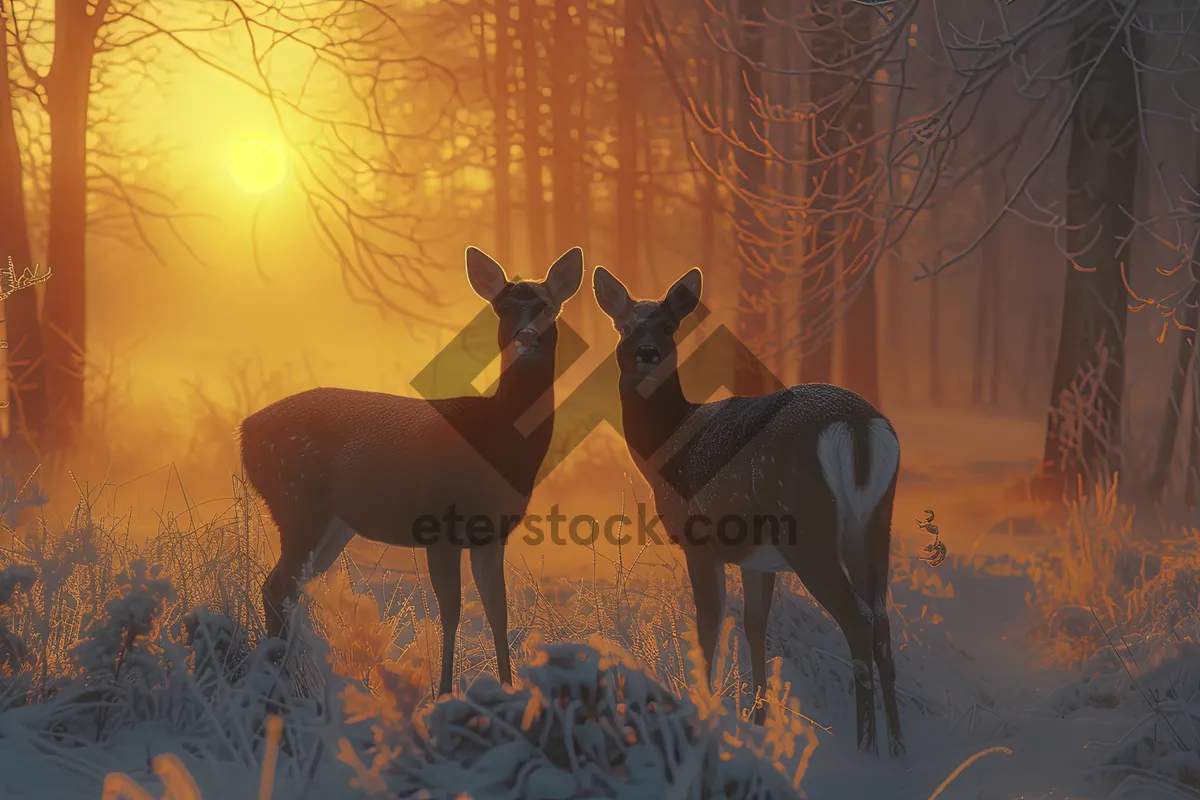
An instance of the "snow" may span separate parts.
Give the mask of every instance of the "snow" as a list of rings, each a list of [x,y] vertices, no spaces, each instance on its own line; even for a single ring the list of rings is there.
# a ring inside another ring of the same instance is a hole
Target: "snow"
[[[240,510],[137,547],[118,543],[104,518],[81,517],[51,534],[26,531],[0,563],[0,794],[4,798],[101,798],[106,776],[161,797],[166,775],[175,797],[258,798],[265,770],[275,798],[428,797],[522,798],[691,797],[942,800],[1162,800],[1200,797],[1200,625],[1197,620],[1196,532],[1143,537],[1130,512],[1102,491],[1070,515],[1045,515],[1002,487],[1026,466],[1002,449],[1029,433],[995,424],[996,461],[937,449],[914,435],[895,520],[892,626],[907,755],[897,758],[856,753],[848,650],[837,628],[791,575],[780,580],[767,637],[774,678],[765,730],[742,722],[749,658],[740,627],[740,586],[729,575],[729,622],[718,653],[714,697],[697,686],[690,592],[677,575],[599,568],[594,577],[535,574],[520,562],[510,565],[510,639],[520,678],[515,689],[495,681],[491,641],[473,585],[467,587],[457,658],[462,690],[436,705],[428,700],[440,645],[432,594],[418,572],[372,574],[368,564],[354,564],[311,586],[312,624],[297,610],[294,640],[258,640],[258,622],[246,603],[267,564],[257,547],[229,548],[259,534]],[[930,537],[911,523],[933,507],[950,557],[936,569],[917,559]],[[276,717],[283,724],[277,747],[266,733]],[[977,452],[989,443],[959,445]]]

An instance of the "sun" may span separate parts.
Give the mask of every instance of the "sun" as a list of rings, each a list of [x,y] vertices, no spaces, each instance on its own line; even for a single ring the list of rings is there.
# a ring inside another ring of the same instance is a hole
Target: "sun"
[[[283,146],[277,142],[255,137],[243,139],[233,146],[229,153],[229,166],[233,179],[247,193],[262,193],[270,190],[281,184],[287,175],[287,159]]]

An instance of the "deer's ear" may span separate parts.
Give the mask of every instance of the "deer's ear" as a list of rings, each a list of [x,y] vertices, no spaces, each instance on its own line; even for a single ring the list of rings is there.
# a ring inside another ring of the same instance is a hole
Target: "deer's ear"
[[[465,257],[467,276],[472,289],[482,298],[491,303],[508,284],[508,279],[502,267],[491,257],[478,248],[472,246],[466,249]]]
[[[630,305],[630,296],[624,285],[614,276],[602,266],[594,268],[593,277],[593,288],[598,305],[607,316],[614,321],[620,318],[628,309]]]
[[[702,286],[702,274],[700,269],[693,268],[676,281],[666,293],[665,299],[668,309],[677,320],[682,320],[692,313],[698,305],[701,296]]]
[[[554,303],[561,306],[575,294],[581,286],[584,269],[584,253],[578,246],[570,249],[558,258],[550,268],[544,281],[544,286],[548,291]]]

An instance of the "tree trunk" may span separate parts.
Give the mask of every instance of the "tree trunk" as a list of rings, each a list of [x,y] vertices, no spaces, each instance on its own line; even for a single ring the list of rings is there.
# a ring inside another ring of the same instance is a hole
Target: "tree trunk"
[[[847,281],[859,280],[858,295],[848,295],[849,304],[842,322],[842,373],[844,385],[878,407],[881,402],[878,361],[878,301],[875,269],[866,263],[875,244],[875,228],[869,212],[854,222],[843,248],[843,257],[848,268]],[[870,82],[863,80],[850,100],[844,122],[852,143],[869,141],[874,135],[874,95]],[[856,184],[870,184],[876,171],[875,152],[872,146],[860,146],[838,166],[844,185],[844,196],[854,191]],[[875,10],[860,3],[846,4],[843,18],[849,42],[871,42]],[[859,53],[855,59],[855,72],[867,71],[869,64]]]
[[[574,68],[574,44],[571,0],[555,0],[552,28],[550,69],[551,91],[552,161],[551,166],[553,185],[554,253],[559,254],[579,244],[576,227],[577,213],[576,171],[578,164],[572,133],[574,126],[573,114],[575,73]]]
[[[639,271],[638,240],[639,236],[637,191],[639,178],[638,161],[638,119],[640,106],[639,75],[643,37],[643,0],[625,0],[623,14],[624,37],[618,69],[618,98],[616,116],[616,141],[618,165],[616,180],[616,232],[617,268],[628,275]]]
[[[984,403],[984,378],[987,368],[987,358],[989,338],[990,304],[989,297],[993,275],[989,270],[986,259],[982,259],[980,272],[977,285],[978,289],[975,316],[974,350],[971,368],[971,401],[973,406],[979,407]]]
[[[5,390],[0,401],[9,404],[9,432],[3,451],[9,465],[20,476],[36,466],[38,446],[46,426],[48,410],[43,354],[43,339],[38,317],[37,288],[29,288],[13,293],[4,303],[7,342]],[[0,258],[11,257],[17,274],[34,264],[28,231],[23,186],[23,170],[15,128],[8,67],[7,32],[0,30],[0,98]],[[5,293],[11,289],[6,280],[2,288]]]
[[[577,77],[574,87],[578,112],[574,119],[576,135],[574,153],[577,160],[577,178],[580,182],[577,191],[576,223],[578,243],[586,252],[590,251],[591,202],[590,191],[592,178],[585,154],[585,143],[590,141],[588,134],[588,106],[590,81],[586,78],[590,72],[589,27],[588,3],[584,0],[577,8],[577,18],[573,35],[574,70]]]
[[[734,201],[734,224],[739,266],[738,281],[737,332],[740,341],[749,348],[767,332],[767,310],[769,301],[768,253],[762,251],[766,236],[753,204],[753,197],[762,195],[766,178],[766,160],[755,151],[762,151],[763,121],[755,109],[762,98],[762,74],[759,67],[763,60],[765,24],[764,0],[739,0],[739,49],[744,58],[740,62],[735,84],[734,133],[741,142],[734,154],[742,193],[751,197],[749,202],[740,194]],[[741,395],[758,395],[764,393],[771,382],[760,361],[741,359],[735,366],[733,393]]]
[[[713,266],[717,220],[719,210],[716,178],[710,169],[716,167],[718,150],[717,137],[701,133],[703,140],[701,148],[710,168],[702,168],[697,176],[700,190],[700,213],[701,217],[698,262],[703,274],[707,278]],[[719,54],[714,57],[708,57],[701,61],[698,69],[701,100],[708,109],[715,109],[718,101],[717,83],[724,78],[718,64]]]
[[[657,256],[656,237],[654,236],[656,215],[655,179],[651,138],[648,117],[643,113],[639,118],[639,140],[642,171],[639,222],[641,229],[639,246],[640,250],[639,262],[644,264],[655,285],[666,283],[674,280],[678,276],[660,274],[662,267]]]
[[[542,98],[539,75],[537,5],[536,0],[520,0],[518,16],[518,31],[521,49],[521,61],[523,73],[524,121],[523,149],[525,154],[526,216],[529,238],[529,256],[534,270],[544,270],[549,262],[547,234],[547,224],[543,183],[542,138],[540,130]]]
[[[1046,303],[1037,303],[1032,306],[1029,330],[1026,346],[1025,372],[1019,384],[1019,399],[1020,407],[1025,410],[1031,410],[1030,390],[1032,374],[1040,374],[1046,360],[1043,347],[1045,334],[1048,327]],[[1038,410],[1043,410],[1038,403]]]
[[[1080,477],[1087,486],[1120,466],[1121,409],[1124,387],[1124,346],[1128,297],[1121,272],[1123,243],[1132,226],[1127,212],[1133,209],[1138,154],[1137,135],[1139,117],[1136,76],[1131,56],[1121,45],[1104,48],[1119,21],[1115,7],[1104,6],[1102,11],[1108,18],[1098,26],[1090,14],[1081,18],[1070,57],[1079,102],[1072,119],[1067,170],[1067,252],[1079,255],[1068,261],[1061,333],[1053,376],[1042,473],[1037,486],[1039,496],[1057,498]],[[1098,347],[1107,351],[1107,363],[1089,407],[1081,410],[1089,419],[1064,418],[1057,412],[1080,375],[1097,370]],[[1077,85],[1098,56],[1100,60],[1085,87]],[[1135,47],[1141,49],[1140,34],[1131,30]]]
[[[1184,500],[1187,508],[1195,509],[1200,498],[1200,369],[1192,368],[1191,373],[1191,423],[1188,437],[1187,468],[1185,474]],[[1192,356],[1194,361],[1198,349],[1193,349]]]
[[[1006,329],[1002,313],[1002,300],[1005,283],[1004,272],[999,259],[986,269],[991,276],[989,319],[991,323],[991,351],[987,402],[990,407],[998,407],[1000,403],[1000,389],[1005,360],[1004,355],[1004,343],[1006,339]],[[1001,249],[1002,245],[999,241],[995,249]],[[986,248],[983,256],[987,258]]]
[[[929,362],[927,367],[929,379],[929,395],[930,405],[935,408],[940,408],[944,402],[944,388],[940,357],[940,317],[941,311],[939,274],[928,278],[930,294],[929,339]]]
[[[89,95],[95,35],[98,23],[87,13],[84,3],[58,1],[55,12],[55,54],[47,85],[51,140],[49,223],[47,261],[55,276],[46,283],[43,311],[47,388],[51,402],[46,445],[60,451],[71,444],[83,419],[87,321],[86,314],[86,251],[87,152],[86,141]]]
[[[838,256],[838,220],[833,213],[837,190],[836,166],[825,160],[825,153],[838,151],[844,142],[837,128],[829,124],[837,108],[830,108],[842,86],[838,73],[826,65],[837,64],[844,56],[844,36],[837,29],[838,19],[835,11],[839,0],[812,0],[812,28],[823,32],[814,37],[811,49],[813,62],[809,74],[809,100],[815,110],[806,144],[806,192],[810,198],[811,239],[805,255],[800,295],[806,311],[821,310],[810,317],[805,313],[800,322],[806,329],[830,327],[827,319],[836,316]],[[809,345],[801,359],[801,374],[803,382],[831,382],[833,375],[833,339],[831,330]]]
[[[588,130],[589,103],[591,82],[587,79],[590,72],[590,38],[589,5],[587,0],[582,0],[577,7],[573,36],[573,64],[577,78],[573,88],[578,110],[574,120],[574,155],[577,160],[575,176],[578,181],[576,192],[576,218],[577,244],[589,255],[592,251],[592,197],[593,174],[586,147],[591,140]],[[581,309],[585,327],[584,333],[589,342],[597,343],[604,342],[611,325],[606,316],[592,303]]]
[[[912,402],[912,389],[909,371],[909,346],[908,325],[900,321],[906,298],[905,279],[901,272],[903,265],[903,257],[902,242],[897,242],[894,249],[894,254],[889,258],[887,312],[886,316],[889,344],[888,348],[890,372],[895,375],[898,392],[904,403]]]
[[[978,365],[981,375],[986,375],[987,404],[992,407],[999,406],[1003,364],[1003,344],[1006,334],[1001,301],[1004,286],[1005,240],[1005,221],[1001,220],[991,234],[981,244],[981,294],[986,293],[986,297],[981,296],[978,310],[981,317],[986,313],[988,328],[981,322],[977,330],[980,339],[987,338],[990,344],[990,361],[987,370],[982,362]],[[1002,213],[1006,199],[1003,162],[997,162],[998,174],[980,174],[985,216],[989,221]],[[989,114],[981,120],[985,153],[990,152],[999,140],[998,119]],[[977,355],[986,353],[981,340],[977,345]],[[981,391],[975,404],[984,400]]]
[[[795,207],[785,213],[783,228],[784,241],[780,249],[780,270],[772,276],[772,294],[776,299],[772,307],[778,317],[777,335],[787,341],[796,342],[795,309],[781,303],[778,298],[785,296],[786,277],[790,275],[799,259],[799,250],[795,229],[801,219],[797,199],[797,139],[795,123],[787,122],[779,125],[777,147],[785,161],[780,165],[779,188],[784,203]],[[772,361],[772,368],[778,378],[788,386],[799,381],[798,370],[797,347],[789,346]],[[786,109],[794,109],[797,104],[796,78],[788,74],[781,79],[780,104]],[[786,42],[780,43],[785,66],[789,71],[797,68],[798,48],[791,47]]]
[[[1193,287],[1180,310],[1179,324],[1190,330],[1179,330],[1179,342],[1175,367],[1172,374],[1168,398],[1159,435],[1154,466],[1145,488],[1146,499],[1154,503],[1161,502],[1170,474],[1170,468],[1175,449],[1188,375],[1193,359],[1197,323],[1200,318],[1198,306],[1200,302],[1200,291]]]
[[[495,217],[497,251],[496,256],[501,264],[509,265],[514,256],[512,249],[512,211],[511,160],[512,133],[508,114],[511,107],[509,76],[512,63],[511,0],[496,0],[496,45],[494,71],[494,90],[493,97],[495,120],[495,136],[496,154],[494,168],[495,193],[493,198]]]
[[[930,406],[937,408],[943,406],[945,398],[941,356],[941,279],[944,273],[938,273],[926,279],[929,285],[930,298],[929,319],[928,361],[925,367],[929,380],[928,389]],[[936,193],[930,208],[925,213],[927,228],[930,234],[930,250],[934,255],[934,262],[940,264],[947,248],[946,222],[953,199],[947,192]]]

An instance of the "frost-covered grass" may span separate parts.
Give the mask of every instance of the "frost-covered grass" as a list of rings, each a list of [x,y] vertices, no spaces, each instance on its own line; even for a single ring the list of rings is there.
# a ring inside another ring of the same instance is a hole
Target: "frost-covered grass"
[[[1036,553],[1028,570],[1037,589],[1027,597],[1038,622],[1033,639],[1050,662],[1069,667],[1077,676],[1058,687],[1041,702],[1045,711],[1061,717],[1086,716],[1102,709],[1127,712],[1130,724],[1090,773],[1101,783],[1150,785],[1180,797],[1200,797],[1200,543],[1200,530],[1184,527],[1151,537],[1136,528],[1134,511],[1117,500],[1118,476],[1097,486],[1085,501],[1074,505],[1051,541]]]
[[[101,512],[100,496],[85,497],[58,531],[36,519],[20,534],[8,527],[0,574],[0,747],[8,792],[76,797],[90,785],[93,796],[143,796],[136,787],[164,784],[174,796],[247,797],[266,780],[275,796],[454,796],[543,798],[584,796],[793,797],[816,736],[777,679],[770,699],[785,709],[755,741],[738,736],[736,719],[705,691],[689,694],[687,680],[698,662],[679,604],[681,587],[622,581],[620,602],[597,586],[580,587],[573,598],[550,595],[562,588],[515,571],[513,638],[522,681],[515,690],[502,690],[487,671],[491,646],[464,635],[458,651],[464,692],[450,701],[433,704],[430,691],[440,645],[429,591],[419,574],[395,581],[386,575],[371,586],[350,561],[309,585],[289,641],[265,639],[255,598],[270,561],[259,511],[243,495],[210,519],[165,517],[158,535],[138,546],[122,533],[120,516]],[[26,788],[9,767],[14,755],[56,765],[56,770],[29,770]],[[596,629],[619,631],[631,650],[651,659],[649,669]]]
[[[625,553],[616,565],[596,560],[589,578],[555,578],[520,560],[509,565],[510,631],[519,685],[506,691],[495,682],[493,646],[473,585],[468,584],[455,659],[461,687],[454,699],[433,703],[441,632],[420,555],[402,575],[348,558],[309,585],[288,641],[263,639],[258,590],[272,560],[264,518],[235,482],[235,498],[217,513],[163,516],[157,536],[136,545],[127,534],[127,518],[100,494],[85,496],[67,520],[0,530],[0,654],[0,795],[18,797],[172,797],[177,798],[324,797],[761,797],[1018,798],[1016,762],[1082,778],[1095,791],[1067,797],[1154,797],[1129,781],[1190,797],[1200,787],[1197,728],[1200,658],[1191,584],[1197,549],[1187,540],[1147,543],[1132,534],[1129,512],[1106,490],[1079,507],[1032,558],[969,557],[951,543],[951,559],[936,571],[911,558],[894,558],[893,631],[909,757],[872,759],[854,753],[851,673],[841,633],[792,576],[781,576],[768,635],[771,681],[765,730],[745,724],[753,704],[738,581],[730,575],[729,607],[712,692],[701,685],[685,571],[642,570],[643,552]],[[1068,668],[1054,690],[1038,694],[985,675],[989,661],[1026,662],[1041,653],[1046,668]],[[1091,714],[1102,714],[1122,732],[1087,750]],[[1000,634],[999,608],[1021,609],[1028,613]],[[1088,609],[1089,626],[1065,627],[1066,608]],[[987,758],[957,775],[956,767],[978,752],[1014,754]],[[1001,649],[980,653],[981,642],[994,640]],[[1061,768],[1050,754],[1064,747]]]

